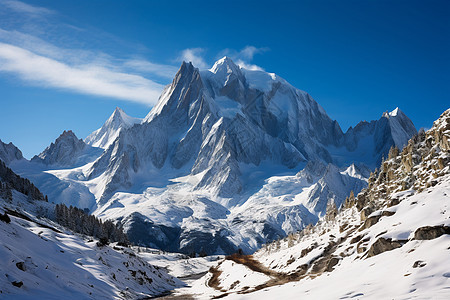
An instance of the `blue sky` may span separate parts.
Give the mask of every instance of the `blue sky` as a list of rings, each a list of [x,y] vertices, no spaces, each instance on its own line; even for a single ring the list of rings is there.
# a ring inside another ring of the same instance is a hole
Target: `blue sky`
[[[28,159],[37,154],[58,137],[63,130],[72,129],[81,139],[100,127],[117,105],[133,116],[144,117],[156,101],[163,86],[170,83],[182,60],[191,60],[197,67],[208,68],[220,57],[227,55],[244,65],[257,66],[267,71],[276,73],[298,88],[307,91],[327,112],[332,119],[337,119],[344,131],[362,120],[378,119],[384,111],[393,109],[398,106],[410,117],[417,127],[429,128],[444,110],[450,107],[450,1],[362,0],[294,1],[30,1],[0,0],[0,139],[16,144]]]

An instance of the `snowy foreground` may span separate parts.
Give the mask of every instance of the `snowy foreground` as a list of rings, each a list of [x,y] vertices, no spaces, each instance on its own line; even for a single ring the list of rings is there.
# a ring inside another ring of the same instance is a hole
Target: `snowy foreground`
[[[285,240],[262,249],[252,256],[260,264],[261,272],[255,272],[253,265],[242,264],[230,259],[220,261],[215,271],[192,283],[192,287],[179,289],[176,294],[189,296],[198,299],[209,299],[222,296],[226,299],[300,299],[387,299],[450,299],[450,235],[446,234],[430,240],[418,240],[415,236],[416,230],[421,227],[442,225],[450,227],[450,177],[447,176],[440,184],[419,194],[413,195],[404,192],[394,195],[403,200],[399,204],[388,209],[375,225],[359,230],[361,222],[350,209],[338,217],[333,224],[327,223],[318,226],[315,230],[298,241]],[[294,274],[305,264],[311,263],[327,250],[324,246],[333,244],[337,247],[331,250],[332,257],[336,256],[336,265],[328,264],[325,270],[311,268],[306,274],[296,278],[292,277],[292,282],[283,274]],[[369,254],[372,247],[379,238],[401,242],[401,247],[378,254]],[[376,211],[371,216],[379,215],[382,211]],[[347,228],[341,232],[343,224],[347,224]],[[214,281],[214,273],[219,274]]]
[[[142,258],[136,255],[132,249],[111,244],[107,246],[98,246],[97,241],[89,240],[69,232],[47,220],[38,220],[34,216],[14,207],[12,211],[8,209],[4,200],[0,199],[1,205],[0,214],[7,210],[11,220],[10,224],[0,220],[0,299],[135,299],[158,295],[174,288],[185,285],[179,280],[167,274],[165,270],[159,267],[151,265]],[[26,199],[21,199],[22,203],[26,203]]]
[[[251,256],[210,256],[202,258],[189,258],[185,255],[165,252],[143,247],[123,247],[113,244],[98,247],[97,242],[70,232],[48,220],[35,218],[38,211],[52,205],[43,201],[31,202],[23,195],[14,191],[14,202],[9,203],[1,199],[1,213],[9,211],[11,223],[0,221],[0,299],[145,299],[156,296],[168,299],[210,299],[218,297],[228,299],[334,299],[450,299],[450,237],[448,233],[436,236],[429,232],[420,237],[417,233],[419,228],[439,227],[446,231],[450,230],[450,174],[439,178],[436,185],[416,194],[412,190],[393,194],[390,198],[399,200],[398,204],[384,206],[364,218],[353,208],[344,209],[334,220],[322,221],[316,226],[303,232],[265,246]],[[389,241],[380,246],[380,240]]]

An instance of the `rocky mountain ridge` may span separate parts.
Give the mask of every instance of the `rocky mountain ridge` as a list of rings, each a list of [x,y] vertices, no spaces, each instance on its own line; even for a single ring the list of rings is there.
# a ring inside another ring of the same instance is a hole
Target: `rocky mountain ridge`
[[[215,63],[210,70],[199,70],[190,63],[183,63],[172,83],[165,88],[157,104],[141,122],[129,117],[118,108],[102,127],[94,132],[87,141],[93,145],[101,143],[104,149],[94,148],[81,142],[73,135],[71,139],[60,138],[41,154],[50,164],[36,167],[23,164],[13,166],[24,175],[37,168],[31,175],[38,186],[55,201],[88,209],[97,216],[120,222],[134,242],[170,251],[218,253],[231,253],[240,248],[249,253],[268,241],[282,237],[315,222],[325,214],[327,206],[332,204],[339,207],[352,190],[357,192],[366,186],[367,166],[372,167],[390,146],[409,138],[415,129],[410,120],[398,109],[383,115],[380,120],[358,126],[344,134],[337,123],[329,118],[323,108],[306,93],[295,88],[275,74],[241,68],[230,59],[225,57]]]
[[[361,297],[378,298],[391,297],[446,298],[448,294],[446,283],[449,277],[448,268],[450,232],[450,147],[450,108],[435,121],[432,128],[411,138],[401,152],[394,145],[380,168],[370,175],[368,187],[356,196],[349,196],[340,211],[334,206],[328,206],[326,217],[314,226],[309,226],[302,231],[264,246],[253,255],[234,254],[228,257],[210,270],[208,275],[197,282],[189,292],[195,296],[199,293],[208,297],[239,299],[244,293],[246,298],[279,297],[286,299],[296,299],[300,293],[312,298],[350,298]],[[260,279],[256,281],[248,280],[249,276]],[[331,287],[332,291],[323,290],[323,286]],[[340,278],[346,278],[346,284],[342,284]]]

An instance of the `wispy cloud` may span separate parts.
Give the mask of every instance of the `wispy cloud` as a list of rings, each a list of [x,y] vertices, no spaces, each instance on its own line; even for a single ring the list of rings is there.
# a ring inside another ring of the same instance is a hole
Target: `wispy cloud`
[[[265,70],[261,67],[254,64],[247,63],[244,61],[240,59],[238,59],[237,61],[236,59],[236,64],[240,66],[240,67],[248,70],[257,71],[263,71]]]
[[[31,5],[15,0],[0,0],[0,72],[12,74],[27,84],[43,87],[69,90],[73,92],[137,102],[152,105],[156,103],[165,83],[169,82],[178,70],[176,66],[152,62],[136,54],[132,54],[128,57],[116,57],[107,52],[114,52],[114,48],[104,46],[109,43],[115,45],[120,44],[113,36],[100,32],[94,28],[82,28],[64,22],[58,12],[45,8]],[[96,46],[103,45],[100,51]]]
[[[41,16],[51,14],[55,13],[51,10],[43,7],[34,6],[20,1],[12,0],[1,0],[0,5],[5,7],[18,13],[22,13],[27,14],[33,16]]]
[[[126,67],[128,67],[138,71],[145,72],[153,73],[159,76],[172,79],[176,73],[178,69],[178,68],[174,66],[154,63],[147,60],[141,59],[128,59],[130,60],[125,60],[123,64]]]
[[[41,86],[65,89],[81,93],[108,97],[137,102],[149,105],[155,104],[161,91],[163,86],[141,76],[114,71],[103,67],[100,65],[87,65],[71,66],[62,62],[36,54],[28,50],[4,43],[0,43],[0,71],[13,73],[23,80]]]
[[[230,57],[237,64],[241,67],[250,70],[265,70],[257,65],[251,63],[251,62],[256,54],[261,54],[270,50],[269,48],[265,47],[257,47],[249,45],[240,50],[238,50],[227,48],[220,51],[216,56],[216,60],[226,56]],[[177,59],[180,61],[189,61],[193,63],[195,67],[202,69],[207,69],[211,65],[207,63],[204,57],[205,49],[201,48],[189,48],[182,51],[181,56]]]
[[[178,60],[181,61],[192,62],[193,65],[198,68],[203,69],[207,69],[209,66],[205,61],[203,57],[202,56],[205,51],[203,48],[189,48],[182,51],[181,55]]]
[[[252,46],[247,46],[240,51],[239,50],[238,56],[240,56],[240,60],[245,59],[250,61],[253,60],[254,55],[259,53],[263,53],[270,50],[268,49],[270,48],[264,47],[259,48]]]

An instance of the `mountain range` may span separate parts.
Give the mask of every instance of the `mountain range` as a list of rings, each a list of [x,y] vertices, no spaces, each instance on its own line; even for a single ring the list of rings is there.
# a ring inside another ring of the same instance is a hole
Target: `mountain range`
[[[245,252],[252,252],[265,243],[302,229],[325,215],[328,204],[340,207],[352,190],[356,194],[366,186],[369,175],[394,146],[402,149],[417,132],[412,122],[399,108],[382,114],[379,120],[361,122],[344,133],[339,126],[309,94],[294,87],[276,74],[242,68],[229,58],[225,57],[216,62],[210,70],[199,70],[190,63],[183,62],[172,83],[165,87],[157,103],[144,119],[132,118],[118,107],[104,125],[83,140],[78,139],[72,131],[66,131],[41,153],[27,162],[15,146],[0,143],[0,158],[19,174],[32,180],[52,201],[87,209],[98,217],[115,220],[123,226],[130,239],[137,244],[186,253],[203,252],[210,254],[231,253],[240,248]]]

